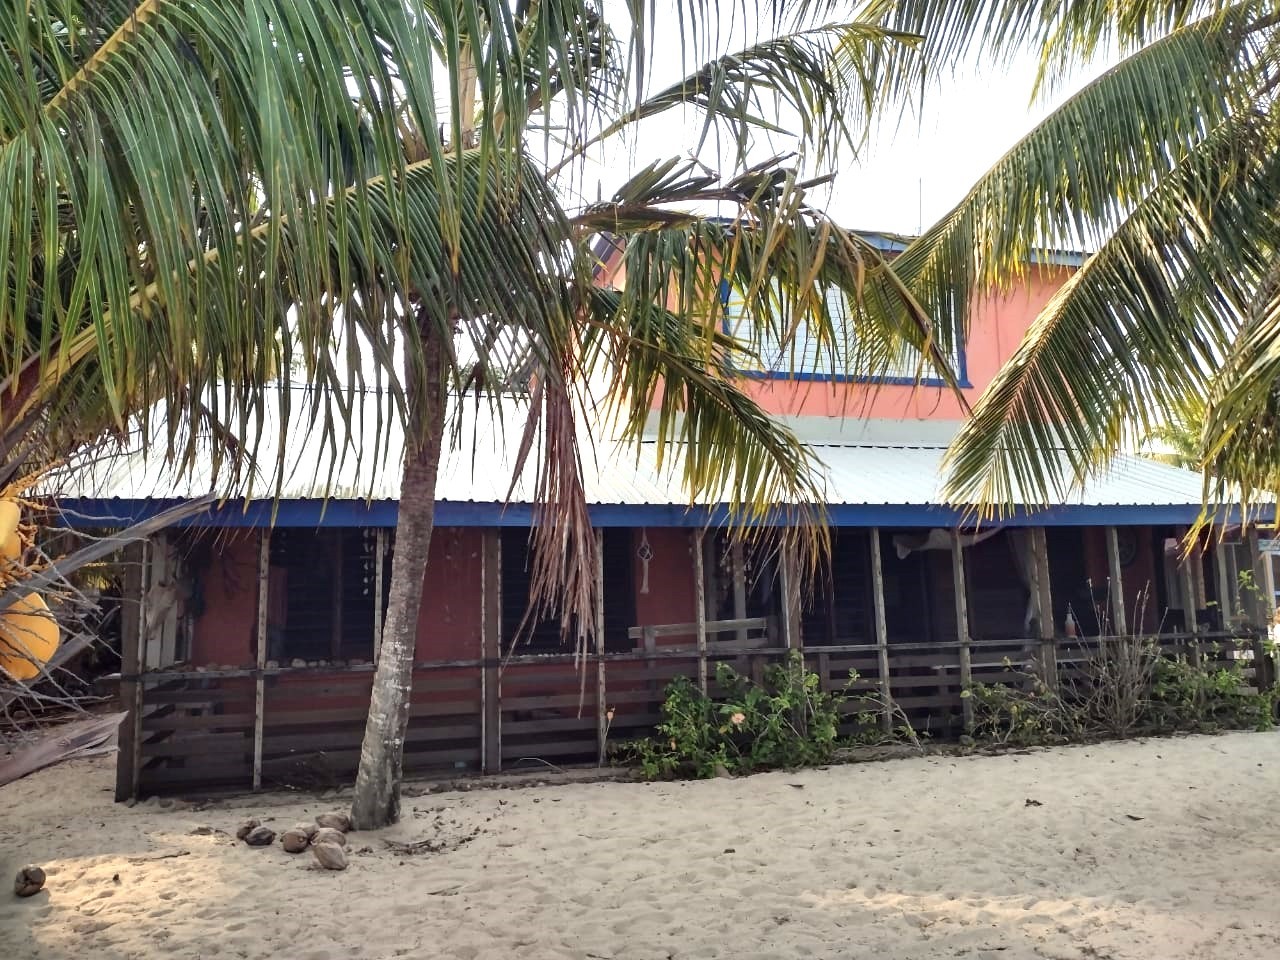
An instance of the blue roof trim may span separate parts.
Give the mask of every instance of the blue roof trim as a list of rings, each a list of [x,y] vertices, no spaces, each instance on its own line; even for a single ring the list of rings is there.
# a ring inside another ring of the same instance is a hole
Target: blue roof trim
[[[853,230],[859,237],[881,252],[897,254],[903,252],[915,237],[878,231]],[[1088,255],[1080,251],[1062,250],[1032,250],[1028,259],[1032,264],[1077,267],[1082,266]]]
[[[855,229],[851,230],[864,241],[882,253],[897,254],[903,253],[916,237],[908,235],[872,230]],[[1028,259],[1033,264],[1057,266],[1081,267],[1089,255],[1085,252],[1068,250],[1032,250]],[[733,218],[712,216],[705,218],[711,222],[727,225],[734,223]],[[616,249],[620,252],[620,244]]]
[[[735,371],[737,375],[749,379],[777,380],[781,381],[868,384],[901,386],[948,387],[947,381],[937,377],[923,377],[919,379],[908,377],[849,374],[826,374],[806,372],[750,371]],[[970,389],[974,385],[967,379],[967,366],[962,355],[958,371],[959,377],[958,386],[963,389]]]
[[[1038,511],[1019,510],[1001,522],[1005,526],[1068,526],[1189,524],[1199,518],[1201,504],[1177,505],[1064,505]],[[399,510],[397,501],[296,500],[279,502],[274,525],[284,527],[393,527]],[[836,527],[950,527],[965,522],[965,511],[936,505],[844,504],[827,507],[829,522]],[[725,506],[688,508],[675,505],[594,504],[589,508],[592,522],[599,527],[693,527],[724,522],[729,514]],[[145,519],[181,502],[174,500],[108,500],[62,499],[57,505],[69,527],[120,527]],[[435,521],[439,526],[477,527],[530,526],[535,512],[530,504],[512,504],[442,501],[437,504]],[[185,522],[185,526],[248,528],[270,525],[273,506],[270,501],[254,501],[246,509],[242,502],[210,510]],[[1223,521],[1240,522],[1239,509],[1232,509]],[[1256,518],[1265,523],[1275,518],[1275,509]],[[781,513],[773,522],[786,522]]]

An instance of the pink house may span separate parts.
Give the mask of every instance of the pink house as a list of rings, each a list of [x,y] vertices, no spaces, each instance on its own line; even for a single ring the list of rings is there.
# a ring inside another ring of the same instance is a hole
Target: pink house
[[[1006,659],[1057,675],[1079,638],[1126,631],[1161,631],[1171,644],[1235,635],[1262,616],[1232,585],[1258,562],[1255,536],[1246,531],[1182,560],[1172,545],[1201,510],[1199,476],[1145,460],[1123,457],[1109,476],[1048,510],[1021,509],[998,527],[963,529],[964,510],[939,502],[939,461],[964,412],[953,394],[939,385],[879,382],[820,369],[799,380],[781,366],[752,373],[748,386],[766,409],[789,422],[826,464],[833,549],[829,571],[805,584],[787,558],[734,541],[720,528],[721,504],[688,505],[678,483],[655,466],[651,450],[615,452],[604,437],[586,478],[603,558],[596,650],[577,668],[552,619],[517,637],[528,595],[527,540],[532,511],[521,485],[508,504],[510,425],[481,422],[442,468],[438,520],[424,592],[406,767],[412,771],[495,771],[543,759],[557,763],[604,760],[610,744],[651,728],[668,679],[705,676],[720,661],[752,674],[796,649],[829,686],[842,685],[852,668],[887,720],[891,705],[936,738],[960,735],[970,720],[962,691],[972,682],[1009,679]],[[217,509],[145,546],[142,614],[126,625],[121,694],[132,713],[121,742],[118,796],[266,784],[343,782],[354,773],[381,629],[396,517],[397,471],[344,463],[336,488],[350,492],[326,501],[310,470],[298,471],[271,527],[268,502]],[[982,302],[957,362],[974,401],[1076,263],[1065,257],[1033,270],[1025,287]],[[64,500],[83,514],[123,524],[199,492],[134,457],[122,457]],[[314,466],[322,456],[302,423],[275,423],[291,459]],[[188,599],[176,606],[147,608],[156,586],[177,582]],[[869,235],[891,253],[899,240]],[[620,281],[611,263],[601,280]]]

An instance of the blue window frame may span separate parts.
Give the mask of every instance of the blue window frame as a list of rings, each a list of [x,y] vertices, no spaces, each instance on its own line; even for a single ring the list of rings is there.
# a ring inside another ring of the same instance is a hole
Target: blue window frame
[[[926,375],[917,379],[916,373],[920,366],[919,352],[907,347],[900,359],[881,374],[836,367],[827,353],[819,349],[817,342],[808,336],[803,327],[797,333],[794,343],[784,350],[779,344],[771,350],[769,343],[761,344],[759,361],[751,367],[738,368],[735,372],[743,376],[765,379],[822,382],[835,382],[938,386],[946,385],[940,377]],[[848,323],[849,311],[843,292],[834,288],[827,292],[827,307],[845,340],[839,353],[848,358],[855,358],[855,333]],[[740,299],[734,297],[730,284],[723,279],[720,283],[720,296],[724,309],[723,330],[729,334],[736,334],[744,319]],[[962,342],[957,345],[951,360],[962,387],[969,387],[965,349]]]

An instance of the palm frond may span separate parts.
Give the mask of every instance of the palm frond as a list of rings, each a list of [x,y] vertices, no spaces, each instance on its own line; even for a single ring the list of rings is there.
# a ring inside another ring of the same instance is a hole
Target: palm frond
[[[1277,236],[1280,171],[1265,117],[1234,117],[1195,149],[1141,201],[1100,250],[1066,281],[1033,323],[1022,344],[986,390],[947,456],[948,494],[955,501],[1000,510],[1020,499],[1047,504],[1099,471],[1120,448],[1133,447],[1186,408],[1187,401],[1206,395],[1214,372],[1232,351],[1249,291],[1269,264],[1269,251]]]
[[[974,299],[993,290],[1007,290],[1060,249],[1097,249],[1127,217],[1134,206],[1213,131],[1232,116],[1252,111],[1257,88],[1277,66],[1248,21],[1236,16],[1201,20],[1139,51],[1086,86],[1015,145],[979,180],[960,203],[908,247],[895,262],[895,271],[911,286],[928,312],[945,328],[944,318],[956,318],[962,330]]]

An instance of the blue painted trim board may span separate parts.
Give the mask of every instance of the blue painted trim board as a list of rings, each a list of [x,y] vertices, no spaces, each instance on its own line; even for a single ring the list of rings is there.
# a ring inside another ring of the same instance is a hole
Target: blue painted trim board
[[[1068,526],[1188,524],[1200,516],[1200,504],[1175,505],[1062,505],[1039,511],[1018,510],[1000,522],[1006,526]],[[393,527],[397,521],[397,501],[325,501],[314,500],[288,500],[277,504],[274,525],[284,527]],[[887,504],[838,504],[827,507],[828,521],[835,527],[952,527],[966,520],[964,511],[935,505]],[[724,522],[729,514],[725,506],[687,508],[670,504],[596,504],[590,507],[591,522],[599,527],[693,527]],[[64,499],[57,502],[67,525],[80,528],[119,527],[145,519],[181,502],[174,500],[110,500]],[[533,505],[442,501],[436,506],[436,523],[441,526],[479,527],[530,526],[534,516]],[[272,524],[272,502],[255,500],[246,507],[243,502],[225,505],[186,521],[187,526],[249,528]],[[1227,522],[1239,522],[1239,511],[1233,509],[1223,519]],[[1274,510],[1256,518],[1265,523],[1275,518]],[[786,523],[785,514],[780,512],[770,524]]]

